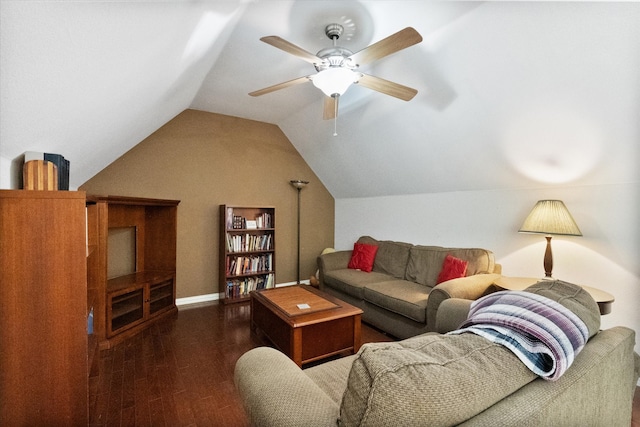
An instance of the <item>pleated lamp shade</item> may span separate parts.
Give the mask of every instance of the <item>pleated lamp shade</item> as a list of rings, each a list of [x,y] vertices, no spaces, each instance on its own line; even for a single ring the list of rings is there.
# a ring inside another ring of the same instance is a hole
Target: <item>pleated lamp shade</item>
[[[524,222],[519,231],[525,233],[534,233],[552,235],[560,235],[583,236],[575,221],[564,204],[561,200],[539,200],[536,204]]]

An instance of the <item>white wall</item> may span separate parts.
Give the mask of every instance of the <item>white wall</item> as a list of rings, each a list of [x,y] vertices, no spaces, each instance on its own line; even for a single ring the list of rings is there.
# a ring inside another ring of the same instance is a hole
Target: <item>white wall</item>
[[[10,173],[11,165],[11,161],[1,156],[0,157],[0,189],[8,189],[12,188],[11,185],[11,177]]]
[[[482,247],[492,250],[503,269],[503,274],[510,276],[544,277],[543,259],[546,242],[543,235],[522,234],[517,231],[536,201],[542,199],[562,199],[583,233],[583,237],[553,237],[552,244],[554,263],[553,274],[555,278],[594,287],[613,294],[616,300],[612,307],[612,313],[602,317],[602,329],[620,325],[630,327],[640,334],[640,311],[636,308],[640,297],[640,228],[637,223],[640,216],[640,183],[577,187],[555,187],[517,190],[474,191],[368,198],[336,199],[336,220],[335,243],[337,249],[349,249],[360,235],[369,235],[378,239],[405,241],[416,244],[449,246]],[[636,345],[636,351],[640,351],[640,345]]]

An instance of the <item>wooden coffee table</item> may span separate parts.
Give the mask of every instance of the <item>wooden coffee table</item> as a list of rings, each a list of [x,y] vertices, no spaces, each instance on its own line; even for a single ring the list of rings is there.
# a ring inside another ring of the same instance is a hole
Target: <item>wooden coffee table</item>
[[[297,285],[254,291],[250,293],[251,313],[251,327],[253,331],[260,329],[274,345],[294,361],[298,366],[347,351],[353,353],[359,350],[361,342],[361,320],[362,310],[310,286]]]

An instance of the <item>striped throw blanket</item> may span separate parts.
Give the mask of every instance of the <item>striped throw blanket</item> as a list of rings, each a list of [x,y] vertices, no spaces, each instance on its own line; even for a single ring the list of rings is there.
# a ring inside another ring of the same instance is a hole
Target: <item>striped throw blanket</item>
[[[577,315],[558,302],[537,294],[521,291],[502,291],[488,295],[473,302],[467,319],[458,330],[448,334],[473,333],[479,335],[508,348],[534,373],[547,380],[553,381],[559,379],[572,363],[575,357],[583,348],[589,335],[586,325]]]

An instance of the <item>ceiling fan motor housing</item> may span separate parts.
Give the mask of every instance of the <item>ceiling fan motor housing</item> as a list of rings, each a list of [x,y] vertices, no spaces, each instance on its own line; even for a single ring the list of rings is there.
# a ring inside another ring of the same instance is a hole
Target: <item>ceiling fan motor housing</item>
[[[326,48],[319,51],[316,56],[323,61],[314,65],[317,71],[321,71],[330,67],[346,67],[352,69],[356,68],[356,65],[351,62],[348,58],[354,53],[348,49],[337,46]]]
[[[343,26],[336,23],[325,26],[325,33],[333,42],[333,46],[328,48],[322,49],[315,55],[323,61],[314,65],[318,72],[319,72],[328,68],[335,67],[347,68],[353,70],[358,66],[349,59],[354,53],[350,50],[336,45],[336,40],[343,34],[344,30]]]

